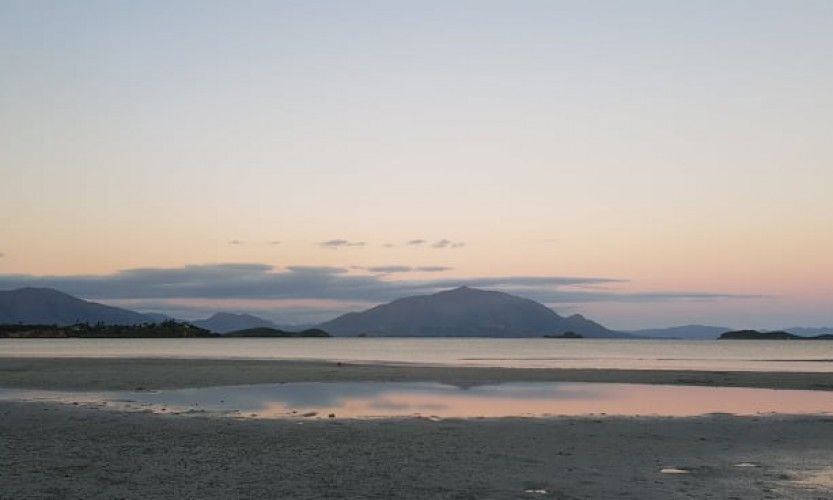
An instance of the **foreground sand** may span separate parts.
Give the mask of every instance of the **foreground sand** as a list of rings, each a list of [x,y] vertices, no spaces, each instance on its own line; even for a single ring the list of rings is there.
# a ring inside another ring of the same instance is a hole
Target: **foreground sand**
[[[35,403],[0,403],[0,498],[592,498],[833,498],[833,418],[824,416],[788,417],[737,417],[722,415],[693,418],[625,417],[587,418],[430,420],[423,419],[349,420],[264,420],[123,413],[93,407]],[[582,381],[664,383],[833,390],[833,374],[714,373],[649,371],[547,370],[351,365],[321,362],[112,359],[0,359],[0,387],[88,390],[132,390],[297,381],[443,381],[462,385],[506,381]],[[659,473],[665,467],[686,467],[690,474],[671,475]],[[756,466],[737,467],[747,461]]]
[[[588,418],[468,420],[292,421],[242,420],[112,412],[89,408],[28,403],[2,403],[0,411],[0,498],[587,498],[830,498],[833,460],[833,419],[820,417],[786,418],[747,418],[720,416],[693,418]],[[683,476],[659,473],[666,466],[689,467],[692,473]],[[753,462],[760,467],[736,467],[741,462]]]
[[[442,367],[411,365],[388,365],[346,364],[330,362],[264,360],[158,359],[76,358],[0,358],[0,387],[40,389],[93,390],[173,389],[177,388],[288,382],[343,381],[435,381],[461,385],[509,382],[525,382],[544,381],[703,385],[787,389],[833,390],[833,373],[718,372],[700,371],[646,370],[528,369],[473,367]]]

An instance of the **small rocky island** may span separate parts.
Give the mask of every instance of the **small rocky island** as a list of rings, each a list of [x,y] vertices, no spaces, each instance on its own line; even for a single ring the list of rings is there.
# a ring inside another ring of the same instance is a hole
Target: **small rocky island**
[[[544,335],[543,338],[558,339],[581,339],[585,337],[575,332],[571,331],[568,331],[558,335]]]
[[[724,333],[720,335],[719,340],[833,340],[833,334],[825,334],[809,337],[801,336],[785,331],[773,331],[765,332],[754,330],[739,330]]]

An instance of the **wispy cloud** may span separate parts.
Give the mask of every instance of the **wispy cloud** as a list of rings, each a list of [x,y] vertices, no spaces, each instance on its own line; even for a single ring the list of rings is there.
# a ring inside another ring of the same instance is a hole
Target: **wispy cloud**
[[[360,247],[365,246],[365,242],[359,241],[351,241],[343,239],[333,239],[331,240],[323,241],[318,243],[318,245],[324,247],[334,249],[345,247]]]
[[[453,269],[452,267],[442,266],[420,266],[412,269],[418,272],[428,272],[428,273],[449,271]]]
[[[461,285],[493,287],[532,286],[560,286],[574,284],[609,283],[616,281],[606,278],[541,277],[512,276],[508,277],[435,280],[389,280],[372,273],[362,274],[349,273],[347,268],[323,266],[290,266],[280,270],[266,264],[246,263],[191,265],[172,268],[136,268],[105,275],[40,276],[19,274],[0,275],[0,289],[34,286],[51,287],[84,297],[94,298],[261,298],[348,299],[368,301],[385,300],[417,293],[425,293]]]
[[[459,241],[455,241],[445,238],[444,238],[431,242],[425,239],[413,239],[405,242],[406,246],[418,247],[421,246],[429,246],[432,248],[440,249],[445,248],[459,248],[465,246],[465,242]]]
[[[402,265],[384,265],[382,266],[372,266],[368,267],[358,266],[350,266],[350,269],[366,271],[372,273],[378,273],[387,274],[400,273],[421,272],[425,273],[442,272],[453,269],[451,267],[443,266],[417,266],[417,267]]]
[[[281,244],[281,241],[276,240],[262,241],[247,241],[238,239],[234,239],[229,241],[228,240],[228,244],[233,246],[252,245],[267,245],[272,246]]]
[[[459,248],[465,246],[465,242],[457,242],[446,239],[441,239],[432,243],[431,246],[433,248]]]
[[[374,266],[365,268],[368,272],[375,273],[400,273],[410,272],[414,269],[409,266],[397,265],[389,265],[385,266]]]
[[[287,266],[286,269],[291,272],[295,273],[318,274],[322,275],[339,274],[347,273],[349,270],[343,267],[327,266],[306,266],[296,265],[294,266]]]
[[[567,290],[532,288],[524,289],[514,289],[514,293],[548,304],[572,304],[605,302],[628,303],[654,303],[676,301],[712,301],[726,299],[757,299],[772,298],[772,296],[759,294],[727,294],[691,291],[629,292],[622,292],[606,291],[592,292],[577,290]]]

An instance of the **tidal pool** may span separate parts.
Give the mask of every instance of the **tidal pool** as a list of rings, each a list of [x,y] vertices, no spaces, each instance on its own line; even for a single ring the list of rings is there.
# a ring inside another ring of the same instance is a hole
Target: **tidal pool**
[[[207,414],[254,418],[380,418],[401,417],[458,418],[532,417],[602,415],[621,416],[653,415],[666,416],[692,416],[716,413],[741,415],[780,414],[825,414],[833,412],[833,392],[817,391],[599,383],[510,383],[494,385],[462,386],[439,383],[404,383],[339,382],[335,383],[294,383],[215,387],[156,391],[72,392],[11,389],[0,389],[0,401],[39,401],[102,407],[115,410],[194,415]]]

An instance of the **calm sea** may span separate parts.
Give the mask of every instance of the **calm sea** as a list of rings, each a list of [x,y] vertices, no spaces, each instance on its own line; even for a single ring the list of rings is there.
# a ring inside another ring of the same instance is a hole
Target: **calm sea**
[[[474,339],[448,338],[435,339],[395,338],[265,339],[220,339],[0,339],[0,356],[23,357],[120,357],[254,359],[294,359],[403,364],[408,363],[467,366],[590,368],[772,371],[798,371],[833,372],[833,341],[697,341],[651,340]]]

